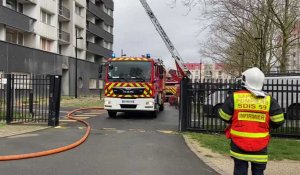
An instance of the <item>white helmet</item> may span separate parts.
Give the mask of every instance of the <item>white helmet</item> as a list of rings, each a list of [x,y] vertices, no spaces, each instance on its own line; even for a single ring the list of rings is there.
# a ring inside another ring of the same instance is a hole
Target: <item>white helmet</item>
[[[251,91],[251,90],[260,91],[262,90],[263,85],[265,77],[264,73],[258,68],[257,67],[253,67],[253,68],[248,69],[242,73],[242,82],[244,83],[244,87]]]

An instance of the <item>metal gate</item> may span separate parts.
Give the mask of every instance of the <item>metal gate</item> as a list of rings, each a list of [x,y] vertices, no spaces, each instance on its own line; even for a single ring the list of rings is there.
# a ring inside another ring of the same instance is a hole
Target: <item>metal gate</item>
[[[6,122],[7,124],[16,123],[48,123],[48,125],[53,125],[58,124],[59,106],[60,102],[61,80],[61,76],[47,75],[16,74],[0,74],[0,122]]]
[[[181,83],[180,116],[180,131],[187,131],[210,132],[223,132],[227,124],[218,117],[218,110],[223,104],[227,96],[231,93],[242,88],[241,82],[233,80],[214,80],[210,79],[200,82],[192,83],[187,79],[183,79]],[[300,87],[299,80],[287,80],[287,81],[276,79],[278,80],[267,80],[264,86],[264,91],[272,95],[278,102],[283,109],[285,117],[285,122],[283,127],[272,131],[273,135],[299,137],[300,135]]]

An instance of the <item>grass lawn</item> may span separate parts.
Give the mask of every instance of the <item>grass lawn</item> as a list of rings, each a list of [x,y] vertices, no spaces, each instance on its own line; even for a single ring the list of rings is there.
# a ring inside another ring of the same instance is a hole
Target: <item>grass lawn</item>
[[[2,123],[0,123],[0,128],[2,128],[7,124]]]
[[[296,160],[300,161],[300,140],[292,139],[275,138],[271,138],[271,141],[269,145],[269,159],[272,160],[284,160],[282,159]],[[209,148],[213,151],[221,154],[229,156],[229,152],[230,148],[229,143],[231,142],[222,134],[207,134],[197,133],[187,132],[183,134],[186,135],[193,139],[194,139],[199,142],[200,145],[204,147]]]
[[[80,97],[76,98],[72,97],[62,97],[61,100],[61,107],[73,107],[77,108],[94,107],[103,107],[104,102],[103,98],[101,101],[99,97],[100,96],[91,96],[87,97]]]

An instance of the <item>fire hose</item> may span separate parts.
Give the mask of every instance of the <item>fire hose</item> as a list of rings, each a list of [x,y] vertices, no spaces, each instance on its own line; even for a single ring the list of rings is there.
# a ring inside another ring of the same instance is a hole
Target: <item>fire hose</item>
[[[84,142],[85,142],[89,135],[91,130],[91,127],[89,123],[83,120],[77,118],[73,116],[74,113],[79,111],[86,110],[101,110],[104,108],[79,108],[81,109],[76,109],[72,111],[67,114],[67,117],[72,120],[75,120],[82,123],[86,126],[86,131],[82,138],[71,144],[53,149],[37,152],[21,154],[11,155],[0,156],[0,161],[18,160],[22,159],[26,159],[39,157],[46,156],[59,153],[62,152],[72,149],[78,146]]]

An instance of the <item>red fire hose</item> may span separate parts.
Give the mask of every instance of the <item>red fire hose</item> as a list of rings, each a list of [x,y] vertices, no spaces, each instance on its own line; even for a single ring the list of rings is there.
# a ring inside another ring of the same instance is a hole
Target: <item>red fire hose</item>
[[[72,120],[75,120],[84,124],[87,128],[85,133],[83,137],[77,141],[71,144],[61,147],[49,150],[42,151],[38,152],[22,154],[12,155],[0,156],[0,161],[16,160],[32,158],[38,157],[45,156],[58,153],[72,149],[78,146],[84,142],[88,137],[90,133],[91,128],[90,124],[83,120],[74,118],[72,115],[73,115],[73,113],[83,110],[101,110],[104,108],[81,108],[72,111],[67,114],[67,117]]]

